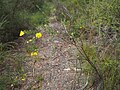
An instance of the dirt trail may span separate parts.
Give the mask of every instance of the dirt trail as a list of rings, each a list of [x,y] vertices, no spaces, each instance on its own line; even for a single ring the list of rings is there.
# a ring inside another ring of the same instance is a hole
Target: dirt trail
[[[26,83],[26,84],[23,89],[26,90],[30,90],[31,85],[33,85],[32,90],[81,90],[80,88],[82,87],[80,83],[83,83],[80,77],[76,77],[78,76],[77,74],[82,77],[83,77],[82,74],[80,72],[80,68],[79,66],[76,71],[76,62],[77,61],[76,56],[78,51],[74,45],[69,44],[60,38],[61,36],[61,32],[60,30],[56,31],[58,29],[54,29],[56,33],[57,32],[59,33],[53,36],[43,31],[40,31],[43,33],[43,37],[37,42],[37,45],[40,47],[39,56],[41,59],[35,63],[32,61],[27,62],[26,68],[28,68],[28,79]],[[40,76],[44,77],[43,78],[42,82],[38,82],[37,83],[39,75]],[[33,76],[33,67],[34,69],[34,77],[29,77],[32,76]],[[77,64],[79,63],[78,61]],[[85,78],[81,78],[83,79]]]

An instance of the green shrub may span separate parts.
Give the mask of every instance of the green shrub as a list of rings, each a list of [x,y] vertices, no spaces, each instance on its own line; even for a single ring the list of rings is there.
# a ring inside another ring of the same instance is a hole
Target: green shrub
[[[119,70],[120,70],[119,59],[119,42],[120,44],[119,37],[119,29],[120,21],[119,14],[120,6],[119,8],[120,1],[118,0],[71,0],[73,1],[65,0],[61,0],[61,2],[56,2],[57,8],[56,13],[60,13],[58,14],[57,15],[58,19],[63,21],[67,29],[66,29],[71,39],[72,36],[72,42],[77,48],[79,52],[78,56],[80,57],[78,58],[82,63],[82,68],[84,73],[89,73],[90,79],[89,77],[89,81],[90,81],[88,86],[87,89],[92,86],[95,90],[97,90],[97,88],[101,90],[118,90],[119,88],[119,83],[120,77],[119,79],[120,74],[118,74]]]

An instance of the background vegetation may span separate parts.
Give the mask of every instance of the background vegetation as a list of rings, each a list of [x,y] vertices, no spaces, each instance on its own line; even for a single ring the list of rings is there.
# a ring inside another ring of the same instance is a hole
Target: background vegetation
[[[82,62],[81,66],[82,66],[83,71],[90,75],[89,82],[90,82],[88,86],[89,88],[86,87],[87,90],[91,87],[95,89],[93,90],[119,90],[119,81],[116,81],[120,79],[120,77],[119,79],[120,74],[118,73],[120,69],[119,61],[120,57],[119,46],[120,40],[119,42],[120,24],[120,9],[119,5],[120,1],[118,0],[73,0],[71,1],[67,0],[60,3],[59,2],[58,8],[58,12],[56,13],[61,13],[58,15],[58,19],[63,19],[61,20],[66,22],[64,22],[67,28],[67,31],[70,37],[73,41],[72,42],[78,49],[79,50],[78,59]],[[59,18],[62,17],[64,18]]]
[[[80,60],[83,72],[88,76],[89,76],[88,80],[89,82],[87,86],[85,87],[87,90],[90,88],[94,88],[94,90],[119,90],[120,88],[120,72],[119,74],[120,68],[120,0],[21,0],[0,0],[0,43],[1,41],[0,48],[0,75],[1,73],[0,80],[0,90],[5,90],[8,88],[10,88],[11,84],[15,84],[15,86],[19,88],[20,84],[22,81],[21,79],[17,79],[17,81],[15,76],[17,75],[21,77],[25,77],[25,71],[23,70],[25,57],[23,50],[21,53],[10,48],[14,46],[15,49],[15,43],[9,44],[10,41],[14,42],[15,40],[19,38],[19,32],[22,30],[32,30],[29,32],[33,32],[35,31],[37,26],[44,25],[49,23],[49,17],[53,16],[57,16],[57,21],[61,22],[66,28],[66,33],[69,37],[71,40],[70,42],[74,44],[78,49],[79,53],[78,54],[78,60]]]
[[[1,42],[5,42],[13,40],[17,38],[19,34],[20,30],[24,30],[27,29],[27,30],[29,29],[34,30],[36,25],[43,24],[47,22],[48,21],[47,16],[49,16],[51,8],[52,8],[53,7],[49,4],[49,0],[48,1],[42,0],[22,0],[24,1],[16,0],[0,0],[0,12],[1,10],[0,15],[0,40]],[[48,7],[52,7],[50,8]]]

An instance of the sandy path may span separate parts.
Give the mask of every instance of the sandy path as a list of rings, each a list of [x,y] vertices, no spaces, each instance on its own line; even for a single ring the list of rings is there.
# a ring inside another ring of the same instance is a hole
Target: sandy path
[[[60,38],[60,33],[59,33],[56,35],[52,36],[47,33],[46,34],[43,30],[43,37],[37,43],[38,46],[40,47],[39,56],[41,59],[34,64],[34,62],[32,61],[27,62],[27,64],[26,68],[28,68],[28,81],[27,79],[26,84],[23,88],[23,90],[31,90],[29,87],[33,88],[32,90],[82,90],[80,88],[82,87],[80,83],[81,82],[81,78],[77,79],[77,78],[77,74],[82,77],[82,73],[76,73],[76,64],[77,58],[76,60],[77,51],[76,47],[73,45],[67,43]],[[43,78],[42,82],[36,82],[39,80],[35,78],[39,77],[37,76],[42,76]],[[80,72],[80,66],[78,70],[78,72]],[[34,69],[34,77],[33,74],[33,67]],[[77,81],[77,80],[79,81],[79,85]],[[79,63],[78,61],[77,64]],[[30,86],[33,85],[32,87]]]

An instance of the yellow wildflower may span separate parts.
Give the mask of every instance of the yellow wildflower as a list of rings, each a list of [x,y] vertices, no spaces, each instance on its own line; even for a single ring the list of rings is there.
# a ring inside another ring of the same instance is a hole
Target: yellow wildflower
[[[25,77],[22,77],[21,80],[24,81],[25,81]]]
[[[42,33],[36,33],[36,38],[41,38],[42,37]]]
[[[21,30],[19,36],[23,36],[25,33],[22,31]]]
[[[32,39],[31,39],[27,41],[27,43],[32,42]]]
[[[31,42],[33,40],[31,39],[28,41]]]
[[[80,29],[85,28],[82,26],[80,26]]]
[[[18,76],[14,77],[17,79],[18,79]]]
[[[31,52],[31,56],[37,56],[38,54],[38,52]]]

